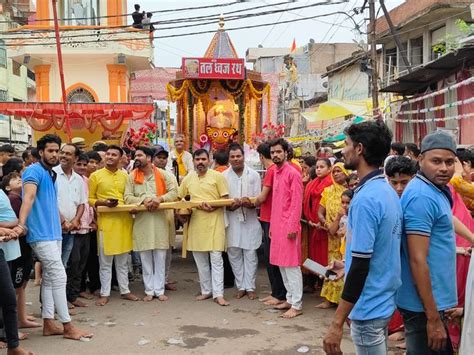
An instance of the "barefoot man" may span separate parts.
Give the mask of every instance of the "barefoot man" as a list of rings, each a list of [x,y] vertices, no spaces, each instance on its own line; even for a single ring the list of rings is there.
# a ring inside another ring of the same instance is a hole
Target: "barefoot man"
[[[147,302],[152,301],[155,296],[162,302],[169,298],[165,295],[165,274],[167,253],[170,248],[169,227],[167,216],[167,211],[163,210],[156,211],[160,203],[173,201],[178,198],[177,190],[173,180],[172,174],[156,167],[152,164],[153,150],[148,147],[137,147],[135,154],[135,169],[129,174],[125,189],[124,198],[126,204],[143,205],[147,208],[148,212],[140,212],[136,214],[133,229],[133,251],[139,252],[142,264],[144,285],[146,295],[143,300]]]
[[[270,225],[270,236],[272,240],[270,252],[270,264],[279,266],[281,274],[287,293],[285,302],[275,306],[276,309],[287,310],[281,317],[286,318],[293,318],[302,314],[303,281],[300,267],[301,263],[301,226],[300,222],[302,209],[303,187],[301,174],[288,163],[287,159],[289,146],[287,141],[283,139],[276,139],[270,143],[271,158],[276,166],[272,189],[273,195]]]
[[[65,269],[61,259],[61,246],[62,236],[55,185],[56,174],[52,169],[58,162],[58,155],[62,139],[55,135],[47,134],[37,141],[37,148],[41,158],[40,162],[31,165],[23,172],[23,203],[20,210],[18,226],[14,229],[18,232],[24,231],[28,227],[27,241],[31,246],[42,265],[43,271],[41,290],[43,326],[43,336],[62,335],[68,339],[79,340],[83,338],[91,338],[93,334],[81,330],[73,326],[68,310],[66,291],[66,283],[67,279]],[[63,323],[63,327],[58,326],[54,320],[56,310],[58,321]]]
[[[132,216],[127,212],[119,212],[115,213],[103,213],[98,216],[98,235],[100,274],[100,279],[101,287],[99,300],[95,303],[99,306],[103,306],[108,303],[111,288],[112,274],[112,267],[114,260],[116,273],[122,299],[133,301],[138,301],[138,297],[132,294],[129,289],[128,268],[128,254],[132,249]],[[90,176],[89,183],[89,204],[96,207],[101,206],[114,207],[120,204],[124,204],[124,192],[126,183],[128,176],[126,172],[119,168],[123,154],[123,150],[118,146],[114,145],[110,145],[106,151],[105,160],[105,167],[95,172]]]
[[[227,238],[227,251],[229,259],[235,278],[235,283],[238,291],[235,297],[239,300],[246,295],[251,300],[256,299],[256,278],[258,263],[257,250],[260,246],[262,242],[262,230],[257,215],[255,207],[248,199],[250,197],[257,197],[261,189],[261,180],[259,174],[245,164],[244,151],[242,147],[236,143],[232,143],[229,147],[229,157],[231,168],[226,170],[223,174],[228,183],[231,198],[235,200],[234,205],[226,209],[228,224],[226,232]]]
[[[203,202],[200,208],[193,210],[188,229],[188,237],[186,249],[192,251],[198,270],[201,289],[201,294],[196,298],[198,301],[213,298],[215,302],[222,306],[230,305],[224,298],[224,271],[222,253],[225,248],[224,208],[214,208]],[[228,189],[226,181],[222,174],[213,170],[209,170],[210,161],[208,152],[203,149],[199,149],[194,152],[193,157],[195,171],[188,174],[183,180],[179,188],[179,196],[183,198],[190,195],[192,201],[204,201],[228,198]]]

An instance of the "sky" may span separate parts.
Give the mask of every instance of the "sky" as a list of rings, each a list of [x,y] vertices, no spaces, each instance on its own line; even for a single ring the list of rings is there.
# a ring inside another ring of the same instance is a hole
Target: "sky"
[[[341,11],[353,15],[354,20],[361,26],[361,31],[365,31],[365,23],[364,18],[368,18],[368,10],[363,14],[355,15],[353,9],[362,6],[365,0],[351,0],[343,3],[311,7],[302,9],[290,10],[294,8],[324,2],[323,0],[306,0],[284,3],[284,0],[272,0],[250,1],[223,7],[218,5],[232,2],[231,0],[209,1],[196,0],[192,1],[152,0],[133,0],[128,2],[128,13],[134,12],[133,6],[136,2],[141,5],[141,10],[148,11],[214,5],[214,7],[205,9],[162,13],[157,13],[153,15],[152,21],[158,21],[207,15],[216,15],[227,12],[243,9],[251,9],[258,6],[267,5],[271,6],[244,12],[238,14],[285,9],[291,9],[287,12],[225,22],[225,28],[238,27],[268,23],[275,24],[270,26],[228,32],[240,58],[245,58],[246,49],[260,45],[264,47],[290,47],[294,39],[298,48],[306,44],[312,39],[317,43],[336,43],[358,41],[367,41],[367,36],[356,31],[354,23],[346,16],[340,14],[302,21],[275,25],[276,22],[297,20],[307,17]],[[155,66],[172,67],[180,67],[182,57],[202,57],[212,38],[213,33],[172,38],[155,39]],[[167,34],[187,33],[210,30],[216,31],[219,25],[216,23],[195,27],[159,30],[161,26],[156,26],[155,36]],[[389,10],[404,2],[403,0],[386,0],[386,5]],[[178,26],[175,24],[166,24],[161,27]],[[333,2],[343,2],[340,0],[333,0]]]

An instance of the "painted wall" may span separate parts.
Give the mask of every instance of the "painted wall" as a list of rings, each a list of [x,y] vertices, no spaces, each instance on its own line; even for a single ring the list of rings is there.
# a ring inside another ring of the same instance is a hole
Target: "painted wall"
[[[370,96],[369,91],[369,78],[367,74],[360,71],[359,61],[344,69],[329,76],[328,81],[328,99],[337,99],[351,101],[367,99]]]

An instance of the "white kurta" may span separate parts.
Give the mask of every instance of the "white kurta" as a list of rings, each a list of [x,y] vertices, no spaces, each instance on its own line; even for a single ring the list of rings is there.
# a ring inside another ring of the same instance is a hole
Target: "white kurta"
[[[260,223],[257,216],[257,212],[256,208],[250,209],[242,207],[234,211],[226,211],[227,226],[226,231],[227,247],[234,247],[251,250],[258,249],[262,241],[262,231]],[[223,174],[228,183],[229,191],[229,198],[256,197],[261,193],[261,179],[258,173],[249,167],[245,166],[243,173],[240,177],[236,174],[232,168],[227,169]]]
[[[469,355],[474,354],[474,262],[472,256],[471,258],[470,266],[466,283],[465,305],[464,312],[464,318],[461,339],[460,351],[459,354],[462,355]]]

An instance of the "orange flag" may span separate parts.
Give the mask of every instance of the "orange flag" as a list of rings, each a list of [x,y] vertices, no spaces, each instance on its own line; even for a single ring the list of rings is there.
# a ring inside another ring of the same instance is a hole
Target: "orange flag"
[[[296,46],[296,42],[294,38],[293,41],[291,48],[290,53],[295,53],[297,48]]]

